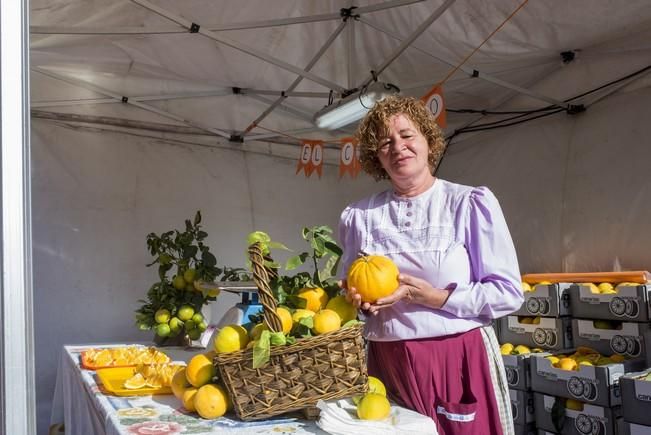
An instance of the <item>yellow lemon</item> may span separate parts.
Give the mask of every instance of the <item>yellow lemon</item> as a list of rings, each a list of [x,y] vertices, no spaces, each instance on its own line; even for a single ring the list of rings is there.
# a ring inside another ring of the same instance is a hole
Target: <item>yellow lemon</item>
[[[196,411],[195,405],[194,403],[194,399],[199,388],[192,387],[188,387],[184,392],[181,399],[182,403],[184,407],[187,411],[192,412]]]
[[[560,359],[556,356],[551,355],[549,356],[544,357],[550,361],[552,365],[556,366]]]
[[[593,366],[593,363],[587,360],[583,360],[578,363],[579,366],[583,365],[586,366]],[[577,367],[577,371],[579,368],[580,367]]]
[[[616,293],[616,292],[612,284],[608,282],[602,282],[597,286],[600,292],[603,293]]]
[[[173,377],[171,383],[171,388],[174,395],[177,399],[182,400],[182,396],[184,392],[187,388],[192,385],[187,381],[186,372],[186,368],[184,367],[176,372]]]
[[[532,291],[532,288],[530,284],[528,283],[523,281],[521,287],[522,285],[522,289],[524,292],[528,292]]]
[[[293,315],[292,314],[292,319],[294,323],[298,323],[302,318],[310,317],[314,316],[315,312],[305,309],[296,309]]]
[[[360,419],[365,420],[382,420],[386,418],[390,415],[391,409],[390,403],[384,395],[376,393],[368,393],[362,397],[362,398],[357,406],[357,414]]]
[[[125,381],[124,386],[125,389],[138,389],[144,387],[146,384],[146,380],[141,373],[136,373],[135,375]]]
[[[519,318],[519,323],[524,324],[532,324],[534,318],[532,317],[522,316],[520,317]]]
[[[228,353],[237,351],[245,348],[248,343],[249,339],[247,331],[243,326],[232,324],[233,325],[228,325],[221,328],[216,337],[214,343],[215,350],[219,353]]]
[[[228,406],[228,395],[226,391],[222,386],[214,384],[206,384],[198,389],[194,397],[194,405],[197,413],[204,419],[214,419],[222,416],[226,413]]]
[[[540,324],[541,318],[540,316],[537,316],[533,318],[532,323],[533,324]]]
[[[378,378],[373,376],[368,376],[368,389],[367,393],[373,393],[380,394],[386,397],[386,388],[382,381]],[[365,396],[361,395],[359,396],[354,396],[352,399],[357,406],[361,400]]]
[[[329,299],[327,294],[322,288],[316,287],[318,288],[304,288],[300,290],[297,295],[300,298],[304,299],[306,303],[305,309],[315,312],[317,312],[325,307]]]
[[[347,301],[344,295],[338,295],[333,298],[327,303],[326,308],[335,311],[340,317],[343,325],[349,321],[357,318],[357,308],[353,305]]]
[[[282,307],[278,307],[276,311],[279,316],[281,320],[282,326],[282,332],[287,334],[291,331],[293,324],[292,316],[290,312],[286,308]]]
[[[501,354],[504,355],[510,355],[514,348],[514,345],[511,343],[505,343],[501,345],[500,350]]]
[[[186,368],[186,378],[191,385],[198,388],[208,383],[215,375],[215,368],[212,360],[213,356],[209,353],[207,354],[198,354],[191,358]]]
[[[314,325],[312,331],[317,335],[324,334],[330,332],[335,331],[339,329],[341,325],[341,320],[339,316],[335,311],[328,309],[324,309],[315,314],[313,318]]]
[[[567,399],[565,405],[566,408],[572,410],[579,411],[583,411],[584,405],[583,403],[573,399]]]
[[[576,370],[577,368],[577,364],[575,360],[571,358],[567,357],[563,358],[561,358],[558,362],[558,368],[562,369],[563,370]]]
[[[580,285],[584,287],[588,287],[589,288],[591,293],[595,294],[599,294],[600,292],[599,288],[593,283],[581,283]]]
[[[518,345],[512,350],[518,355],[528,354],[531,352],[529,348],[530,347],[528,347],[524,345]]]

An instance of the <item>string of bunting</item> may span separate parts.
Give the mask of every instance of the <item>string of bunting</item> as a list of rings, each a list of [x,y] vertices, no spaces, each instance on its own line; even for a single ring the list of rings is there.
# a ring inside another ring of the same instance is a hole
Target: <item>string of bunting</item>
[[[427,93],[420,98],[433,115],[438,125],[443,129],[447,127],[447,122],[443,86],[447,80],[451,77],[493,36],[529,1],[524,0],[509,16],[457,65],[440,81],[435,84]],[[323,151],[325,142],[321,140],[303,139],[279,132],[257,125],[256,127],[277,133],[298,140],[302,145],[296,171],[297,176],[301,171],[308,178],[315,172],[321,179],[323,167]],[[361,164],[359,158],[359,145],[353,137],[346,137],[336,141],[340,148],[339,169],[339,176],[340,180],[346,173],[354,180],[361,170]]]

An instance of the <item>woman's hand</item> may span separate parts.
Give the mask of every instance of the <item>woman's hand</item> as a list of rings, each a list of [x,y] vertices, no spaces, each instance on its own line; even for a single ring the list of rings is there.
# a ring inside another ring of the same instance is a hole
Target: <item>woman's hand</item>
[[[400,274],[398,278],[399,282],[399,286],[394,293],[386,297],[378,299],[374,304],[368,304],[367,310],[370,314],[375,315],[382,309],[393,305],[402,299],[406,303],[416,303],[438,309],[443,306],[449,295],[449,290],[439,289],[434,287],[425,280],[405,274]],[[352,295],[358,297],[360,302],[362,300],[356,292]]]
[[[355,306],[355,308],[367,311],[372,306],[367,302],[362,302],[361,297],[354,287],[348,288],[347,280],[341,280],[337,283],[342,289],[346,290],[345,296],[347,301]]]

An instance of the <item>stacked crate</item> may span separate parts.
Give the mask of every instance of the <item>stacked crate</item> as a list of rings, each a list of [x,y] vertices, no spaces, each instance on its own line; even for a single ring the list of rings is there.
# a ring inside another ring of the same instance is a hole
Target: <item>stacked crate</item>
[[[645,371],[629,373],[620,378],[620,384],[622,396],[623,424],[623,435],[646,435],[651,434],[651,369],[646,369]]]
[[[521,308],[512,315],[499,319],[498,326],[500,344],[510,343],[514,345],[524,345],[531,349],[533,353],[503,356],[513,411],[516,434],[535,433],[535,402],[532,387],[531,366],[539,352],[572,348],[571,315],[569,296],[566,292],[570,284],[539,284],[531,287],[523,283],[525,300]]]
[[[531,380],[536,412],[536,423],[540,433],[622,435],[624,427],[620,379],[624,374],[645,367],[645,337],[649,330],[649,317],[648,294],[644,285],[635,290],[638,285],[622,286],[615,291],[600,292],[595,285],[583,284],[567,285],[564,293],[569,296],[572,315],[571,321],[572,341],[575,349],[563,352],[554,352],[534,358],[531,363]],[[589,355],[588,347],[602,355],[592,354],[594,364],[578,365],[574,370],[564,370],[555,366],[548,356],[575,353]]]

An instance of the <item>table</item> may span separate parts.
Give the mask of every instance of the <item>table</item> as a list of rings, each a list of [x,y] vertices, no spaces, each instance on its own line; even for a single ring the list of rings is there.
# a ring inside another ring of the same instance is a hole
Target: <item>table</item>
[[[228,434],[273,434],[277,435],[328,434],[317,427],[316,422],[293,418],[282,417],[256,422],[242,422],[230,414],[215,420],[206,420],[184,410],[180,402],[172,395],[121,397],[106,395],[98,384],[95,372],[80,368],[80,355],[83,350],[93,347],[109,347],[126,346],[127,344],[96,344],[78,346],[64,345],[59,363],[52,409],[51,424],[64,422],[66,435],[105,435],[127,434],[146,435],[201,434],[223,433]],[[188,361],[192,356],[206,350],[175,347],[166,347],[161,349],[175,361]]]

